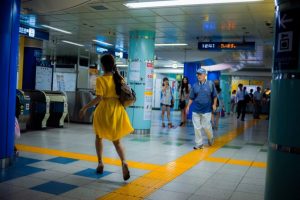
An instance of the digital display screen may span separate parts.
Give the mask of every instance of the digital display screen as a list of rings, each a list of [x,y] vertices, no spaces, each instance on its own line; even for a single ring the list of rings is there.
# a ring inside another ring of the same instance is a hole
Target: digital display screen
[[[223,50],[255,50],[255,42],[198,42],[198,49],[201,50],[214,50],[218,51]]]

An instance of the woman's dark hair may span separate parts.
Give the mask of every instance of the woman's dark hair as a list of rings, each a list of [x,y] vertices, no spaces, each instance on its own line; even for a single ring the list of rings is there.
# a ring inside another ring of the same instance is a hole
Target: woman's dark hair
[[[165,81],[169,81],[167,77],[164,77],[163,80],[162,86],[164,86],[164,83]]]
[[[115,88],[117,95],[120,95],[121,93],[121,82],[123,78],[120,74],[116,67],[114,57],[110,54],[106,54],[101,57],[101,63],[105,72],[111,72],[113,73],[113,77],[114,81],[116,87]]]
[[[187,95],[189,93],[189,89],[188,85],[189,87],[189,82],[188,77],[184,76],[181,82],[181,96],[183,93],[184,88]],[[184,79],[188,80],[187,81],[187,83],[184,83]]]

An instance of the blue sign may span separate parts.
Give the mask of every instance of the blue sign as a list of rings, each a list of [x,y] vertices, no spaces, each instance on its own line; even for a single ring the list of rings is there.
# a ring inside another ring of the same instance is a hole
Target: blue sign
[[[226,50],[247,50],[251,51],[255,50],[255,42],[198,42],[198,49],[201,50],[215,51]]]
[[[20,23],[19,32],[19,33],[28,37],[29,37],[42,40],[49,40],[49,33],[45,31],[43,31],[39,29],[34,28],[25,26],[21,24]]]

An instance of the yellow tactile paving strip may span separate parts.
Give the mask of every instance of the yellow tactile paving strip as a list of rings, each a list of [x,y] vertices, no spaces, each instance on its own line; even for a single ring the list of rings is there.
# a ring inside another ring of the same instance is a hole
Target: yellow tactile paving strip
[[[16,146],[18,150],[23,151],[35,153],[43,154],[62,157],[75,159],[93,162],[98,162],[97,157],[93,155],[83,154],[79,153],[67,152],[60,150],[45,148],[32,146],[20,144],[17,144]],[[130,167],[135,168],[147,170],[154,170],[162,166],[160,165],[131,161],[127,161],[130,166]],[[104,157],[103,160],[105,164],[107,164],[121,166],[121,163],[119,159],[110,158]]]
[[[210,157],[208,158],[206,158],[205,161],[212,162],[216,162],[220,163],[229,164],[245,166],[255,167],[262,168],[266,168],[267,164],[268,163],[262,162],[253,161],[241,160],[237,160],[229,158]]]
[[[228,132],[228,133],[217,138],[214,145],[212,147],[206,148],[199,150],[192,151],[174,161],[157,168],[150,172],[140,177],[128,184],[102,197],[98,198],[99,199],[108,200],[141,199],[145,198],[163,186],[182,174],[197,164],[204,160],[208,159],[213,153],[226,144],[242,133],[247,129],[255,125],[258,121],[253,120],[246,122],[243,126],[236,129]],[[223,158],[225,159],[219,159],[225,162],[229,162],[229,159]],[[230,164],[239,162],[232,160]],[[245,163],[241,162],[239,163],[250,164],[246,160]]]

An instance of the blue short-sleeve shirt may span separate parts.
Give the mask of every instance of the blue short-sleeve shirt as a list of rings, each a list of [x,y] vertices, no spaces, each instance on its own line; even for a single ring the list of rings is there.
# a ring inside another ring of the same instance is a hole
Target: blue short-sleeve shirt
[[[214,97],[217,97],[217,93],[215,87],[213,83],[209,81],[205,81],[202,85],[202,83],[198,81],[198,82],[194,84],[191,90],[190,97],[191,101],[192,99],[194,104],[194,108],[193,112],[204,114],[207,113],[212,112],[212,108],[213,100]]]

